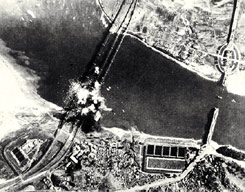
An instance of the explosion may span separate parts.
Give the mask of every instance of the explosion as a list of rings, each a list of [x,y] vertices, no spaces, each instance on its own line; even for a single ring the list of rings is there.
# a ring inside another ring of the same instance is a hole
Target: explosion
[[[69,98],[72,99],[72,107],[69,112],[68,114],[67,121],[76,119],[80,119],[84,120],[85,119],[91,121],[90,123],[95,122],[93,123],[98,123],[102,116],[102,111],[111,111],[112,109],[107,107],[105,104],[105,98],[101,96],[101,91],[100,93],[101,88],[101,84],[100,84],[96,81],[91,89],[86,84],[82,84],[78,82],[72,82],[70,86],[69,93]]]

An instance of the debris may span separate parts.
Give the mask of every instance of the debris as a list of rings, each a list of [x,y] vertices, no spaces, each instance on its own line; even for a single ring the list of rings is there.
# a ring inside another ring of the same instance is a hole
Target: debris
[[[70,97],[75,96],[75,99],[74,99],[77,112],[76,114],[84,115],[85,116],[89,114],[92,114],[95,121],[99,121],[102,116],[100,111],[111,111],[112,109],[107,107],[105,104],[105,99],[101,95],[100,91],[101,87],[101,86],[97,80],[91,90],[85,85],[83,85],[77,82],[72,82],[70,88],[69,95]]]
[[[99,71],[99,67],[95,67],[95,73],[98,74],[99,74],[100,70]]]

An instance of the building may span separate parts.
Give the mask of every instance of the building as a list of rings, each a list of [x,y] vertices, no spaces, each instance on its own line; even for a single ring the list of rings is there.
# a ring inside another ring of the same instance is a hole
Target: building
[[[13,141],[8,144],[5,148],[4,153],[4,155],[6,159],[11,166],[14,171],[18,174],[20,174],[31,167],[32,163],[36,160],[40,151],[40,148],[44,141],[40,139],[18,139],[20,140]]]
[[[196,154],[196,153],[200,147],[200,145],[193,140],[174,139],[155,139],[151,138],[147,140],[146,141],[143,147],[143,163],[142,170],[146,172],[153,173],[180,173],[185,169],[189,162],[189,158],[193,157],[192,153]]]

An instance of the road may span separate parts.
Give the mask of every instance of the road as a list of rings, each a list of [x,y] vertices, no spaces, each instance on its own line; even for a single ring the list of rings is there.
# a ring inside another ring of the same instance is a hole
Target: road
[[[200,149],[197,156],[195,158],[182,173],[178,176],[174,178],[169,178],[161,180],[148,184],[141,186],[136,186],[128,190],[129,191],[135,191],[146,190],[152,187],[156,187],[178,182],[184,179],[194,168],[197,164],[199,162],[207,155],[211,153],[216,153],[213,151],[216,151],[212,145],[212,143],[211,141],[214,129],[216,122],[218,116],[219,110],[218,108],[215,108],[209,130],[209,132],[206,139]]]
[[[232,42],[234,40],[235,32],[235,31],[237,27],[239,17],[241,0],[234,0],[234,5],[231,21],[229,32],[227,40],[227,43]]]
[[[105,78],[108,73],[113,62],[122,43],[135,10],[138,0],[131,0],[129,4],[126,3],[126,0],[124,0],[119,8],[118,12],[115,16],[113,20],[111,22],[108,29],[109,29],[105,38],[102,42],[99,50],[92,60],[88,65],[86,70],[84,74],[80,77],[80,81],[88,81],[92,84],[96,81],[100,82],[98,83],[103,83]],[[100,3],[101,9],[103,9],[102,5]],[[122,14],[118,13],[122,12]]]
[[[50,111],[60,109],[59,107],[44,100],[36,93],[36,87],[32,84],[36,77],[28,73],[23,67],[16,64],[14,59],[9,56],[5,45],[0,42],[1,53],[0,54],[0,69],[1,73],[0,78],[0,120],[1,134],[1,138],[8,134],[8,133],[22,128],[22,122],[27,124],[32,122],[32,118],[38,118],[45,114],[48,114]],[[15,183],[19,183],[22,179],[22,175],[17,177],[0,184],[0,188],[13,185]],[[27,120],[21,119],[17,119],[16,114],[21,114],[27,113],[31,117]],[[4,49],[7,52],[3,52]],[[33,116],[29,114],[33,114]],[[51,124],[48,125],[51,126]]]
[[[4,183],[0,184],[0,189],[6,191],[18,191],[22,187],[30,183],[35,179],[42,177],[49,171],[56,167],[62,160],[65,157],[73,143],[74,139],[76,136],[77,131],[82,125],[78,126],[74,121],[72,125],[62,121],[60,126],[58,126],[54,139],[51,144],[49,148],[45,153],[38,163],[28,170],[17,177]],[[92,87],[96,80],[103,84],[104,79],[110,68],[120,47],[134,12],[138,0],[132,0],[127,9],[126,13],[121,17],[119,17],[120,13],[122,9],[125,4],[124,0],[114,20],[123,18],[119,26],[114,26],[114,21],[110,27],[109,25],[109,30],[105,40],[102,44],[101,48],[94,59],[92,63],[88,65],[88,69],[83,75],[80,79],[82,84],[89,80]],[[2,81],[4,87],[6,84],[7,79],[12,77],[11,74],[6,75],[6,79]],[[59,149],[57,149],[58,144],[63,142],[63,146]],[[111,34],[110,30],[112,30],[117,34],[113,35]],[[13,102],[16,98],[16,94],[13,95]],[[70,111],[66,111],[66,115],[69,115]],[[71,105],[74,101],[72,99],[69,105]],[[25,97],[25,94],[21,94],[21,96]],[[98,67],[99,71],[98,73],[96,69]],[[26,99],[26,103],[30,100]],[[13,91],[16,91],[14,87]],[[106,47],[108,49],[105,51]],[[16,103],[18,104],[18,100]],[[67,107],[69,110],[69,106]]]
[[[10,191],[16,190],[27,184],[28,182],[32,181],[32,178],[43,176],[46,172],[51,170],[57,166],[63,159],[67,154],[69,151],[70,147],[71,147],[76,136],[77,130],[78,130],[78,126],[72,126],[71,132],[68,135],[66,131],[63,131],[69,127],[71,126],[69,125],[63,125],[61,129],[57,128],[57,133],[53,141],[43,157],[42,158],[36,165],[29,170],[15,178],[5,183],[0,184],[0,188],[1,190]],[[58,142],[62,142],[63,146],[57,151],[56,145],[57,147],[58,143]]]

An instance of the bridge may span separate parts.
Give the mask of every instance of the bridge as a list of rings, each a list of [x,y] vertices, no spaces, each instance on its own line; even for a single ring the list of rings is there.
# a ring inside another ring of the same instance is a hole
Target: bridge
[[[73,143],[79,128],[82,127],[86,120],[85,118],[80,119],[75,117],[72,122],[67,122],[67,117],[73,115],[70,109],[75,106],[74,102],[76,102],[74,94],[65,108],[66,110],[55,133],[54,134],[54,138],[48,149],[39,161],[33,166],[19,174],[18,176],[4,183],[0,184],[1,191],[17,191],[22,187],[33,182],[34,179],[40,178],[45,176],[51,171],[59,164],[69,151]],[[91,61],[88,65],[83,75],[78,79],[81,86],[91,90],[94,88],[96,82],[103,83],[106,76],[107,75],[112,64],[123,41],[124,37],[129,25],[133,15],[137,2],[137,0],[133,0],[129,1],[124,0],[120,6],[114,18],[109,25],[107,30],[107,34],[101,44],[100,48]],[[113,30],[114,34],[111,33]],[[115,25],[119,23],[119,25]]]
[[[222,84],[222,86],[225,86],[226,79],[227,75],[230,75],[236,72],[239,67],[240,63],[239,60],[241,59],[241,55],[239,50],[237,46],[235,45],[234,41],[235,31],[237,26],[239,13],[240,11],[240,0],[234,0],[234,4],[231,22],[229,31],[227,39],[227,43],[219,47],[218,54],[218,68],[222,74],[222,80],[221,78]]]

